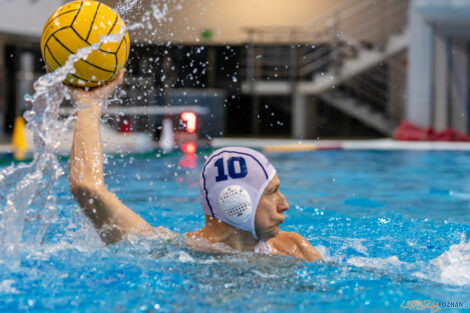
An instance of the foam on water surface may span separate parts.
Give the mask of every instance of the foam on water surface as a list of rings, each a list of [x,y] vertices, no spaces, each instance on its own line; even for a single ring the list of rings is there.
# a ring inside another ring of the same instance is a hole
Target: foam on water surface
[[[435,259],[430,261],[428,273],[423,274],[419,273],[415,274],[419,277],[424,277],[443,283],[452,285],[463,286],[465,285],[470,286],[470,242],[466,240],[463,236],[461,242],[450,246],[449,250],[445,252]]]
[[[426,262],[422,261],[411,263],[400,261],[396,255],[385,258],[352,257],[346,260],[346,263],[354,266],[364,268],[388,271],[392,273],[398,273],[404,276],[411,275],[421,279],[432,280],[443,284],[459,286],[470,286],[470,243],[463,238],[461,242],[457,244],[451,245],[449,249],[436,258]]]

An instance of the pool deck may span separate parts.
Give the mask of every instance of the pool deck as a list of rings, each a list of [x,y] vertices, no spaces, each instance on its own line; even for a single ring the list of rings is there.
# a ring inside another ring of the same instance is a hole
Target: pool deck
[[[329,150],[420,150],[430,150],[465,151],[470,150],[470,142],[434,142],[398,141],[391,139],[353,140],[300,140],[278,139],[260,139],[238,138],[215,138],[212,142],[213,147],[236,146],[243,146],[256,148],[260,148],[266,152],[295,152],[306,151]]]
[[[424,142],[396,141],[392,139],[350,140],[311,140],[277,139],[239,138],[215,138],[210,142],[214,148],[230,146],[242,146],[260,149],[265,152],[270,153],[296,152],[307,151],[332,150],[434,150],[459,151],[465,151],[470,150],[470,142]],[[129,152],[134,153],[151,151],[159,147],[147,135],[141,134],[131,134],[123,135],[105,128],[102,129],[105,146],[105,152]],[[59,150],[59,154],[69,154],[71,143],[71,132],[63,137],[63,142]],[[11,154],[11,145],[4,141],[0,145],[0,154]],[[32,148],[32,138],[27,135],[29,144],[27,145]]]

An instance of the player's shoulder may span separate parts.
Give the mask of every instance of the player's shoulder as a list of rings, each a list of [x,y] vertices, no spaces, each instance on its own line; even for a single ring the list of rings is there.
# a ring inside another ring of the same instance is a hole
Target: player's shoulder
[[[308,242],[304,237],[297,233],[293,232],[290,232],[282,231],[274,238],[272,239],[277,240],[275,239],[279,240],[286,241],[294,243]]]
[[[300,235],[294,232],[287,232],[281,231],[277,236],[269,240],[269,241],[277,250],[291,255],[288,251],[294,251],[299,250],[300,247],[309,242]]]
[[[318,251],[311,245],[309,241],[299,234],[294,232],[280,232],[276,237],[271,239],[270,242],[277,250],[284,254],[304,259],[309,260],[321,259],[322,257]]]

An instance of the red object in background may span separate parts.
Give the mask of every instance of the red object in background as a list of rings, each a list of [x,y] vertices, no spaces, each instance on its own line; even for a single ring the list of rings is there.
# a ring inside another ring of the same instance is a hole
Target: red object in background
[[[129,133],[130,131],[130,121],[129,119],[125,117],[126,118],[122,118],[121,123],[121,132],[124,133]]]
[[[423,129],[407,121],[402,121],[395,131],[395,139],[405,141],[423,141],[428,140],[433,130],[429,128],[427,129]]]
[[[198,134],[196,133],[189,133],[186,131],[178,130],[174,130],[174,140],[176,145],[181,147],[182,146],[187,143],[192,142],[197,142],[198,140]]]
[[[185,154],[179,161],[179,165],[185,168],[194,168],[197,166],[196,161],[196,155],[192,154]]]
[[[197,147],[195,143],[193,142],[190,142],[183,144],[181,147],[182,152],[186,154],[193,154],[197,151]]]
[[[193,112],[185,112],[181,114],[181,118],[186,124],[186,131],[189,133],[193,133],[196,131],[197,125],[197,115]]]
[[[421,128],[407,121],[402,121],[398,127],[395,132],[395,139],[403,141],[434,141],[465,142],[470,142],[470,136],[466,135],[455,130],[456,129],[449,128],[443,131],[437,132],[432,128]]]

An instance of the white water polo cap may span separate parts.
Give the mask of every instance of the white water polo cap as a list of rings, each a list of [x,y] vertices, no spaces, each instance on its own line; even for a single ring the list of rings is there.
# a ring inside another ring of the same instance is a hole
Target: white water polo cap
[[[204,214],[214,217],[240,229],[251,232],[256,239],[258,239],[255,229],[255,216],[259,201],[265,189],[276,173],[275,169],[266,157],[257,151],[248,148],[238,147],[230,147],[220,149],[211,154],[207,160],[202,170],[200,180],[201,200]]]

